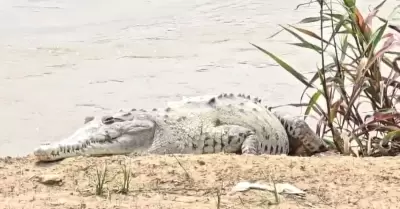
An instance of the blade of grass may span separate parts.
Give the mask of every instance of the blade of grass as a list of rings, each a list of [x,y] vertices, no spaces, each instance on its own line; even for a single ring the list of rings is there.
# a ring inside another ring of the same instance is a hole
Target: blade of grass
[[[280,25],[283,29],[287,31],[295,37],[305,45],[309,46],[305,48],[309,48],[314,50],[319,53],[320,53],[321,49],[320,47],[314,47],[315,45],[310,43],[310,42],[307,41],[302,37],[298,34],[292,30],[284,26]]]
[[[254,44],[250,43],[252,45],[270,57],[282,67],[296,78],[306,86],[311,87],[309,88],[314,87],[308,83],[310,82],[307,82],[305,77],[288,64],[273,54],[258,46]]]
[[[376,47],[381,40],[382,40],[382,37],[384,33],[385,32],[388,25],[388,22],[386,22],[386,23],[377,29],[377,30],[372,36],[370,44],[372,44],[372,47],[371,52],[373,52]]]
[[[344,19],[344,15],[342,14],[335,14],[330,12],[328,13],[324,13],[324,15],[327,15],[335,19],[339,20]],[[332,11],[331,9],[330,11]]]
[[[349,45],[348,42],[348,35],[347,33],[344,37],[343,43],[341,49],[342,52],[341,55],[339,62],[342,63],[344,61],[347,50]]]
[[[319,54],[322,50],[319,46],[309,43],[310,44],[304,43],[289,43],[290,45],[299,46],[297,47],[312,49],[318,52]]]
[[[313,32],[305,29],[300,28],[290,25],[288,25],[295,29],[307,35],[316,39],[320,41],[322,41],[327,44],[331,44],[329,42],[323,39],[319,36]]]
[[[308,106],[306,109],[304,119],[306,119],[306,118],[310,113],[313,108],[317,102],[322,93],[321,91],[316,91],[318,92],[315,92],[312,96],[309,101]]]
[[[298,22],[298,24],[304,24],[309,23],[318,22],[322,20],[322,21],[326,21],[330,20],[330,18],[324,17],[321,19],[321,17],[317,16],[319,17],[309,17],[305,18]]]
[[[378,10],[384,5],[387,0],[383,0],[381,3],[374,7],[374,10]]]

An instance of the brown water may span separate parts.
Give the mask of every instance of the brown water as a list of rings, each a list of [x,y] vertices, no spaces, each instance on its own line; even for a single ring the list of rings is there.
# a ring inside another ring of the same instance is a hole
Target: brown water
[[[293,102],[298,102],[303,86],[263,54],[252,47],[249,42],[256,43],[284,57],[291,64],[303,72],[313,72],[317,63],[317,57],[308,51],[296,49],[284,43],[297,41],[287,34],[271,39],[266,38],[279,30],[278,24],[294,23],[305,17],[318,15],[315,5],[294,10],[297,4],[307,2],[303,0],[282,1],[262,0],[200,0],[196,1],[182,0],[116,0],[112,1],[100,0],[15,0],[0,2],[0,52],[1,58],[0,69],[0,156],[12,156],[28,154],[42,142],[58,140],[68,135],[82,124],[85,116],[106,112],[121,108],[147,108],[160,106],[169,100],[178,99],[184,95],[194,95],[224,92],[241,92],[263,97],[271,106]],[[370,4],[376,5],[380,1],[370,0],[363,0],[360,5],[365,12]],[[387,2],[381,14],[388,14],[395,4],[395,0]],[[291,111],[295,114],[300,114],[299,109]]]

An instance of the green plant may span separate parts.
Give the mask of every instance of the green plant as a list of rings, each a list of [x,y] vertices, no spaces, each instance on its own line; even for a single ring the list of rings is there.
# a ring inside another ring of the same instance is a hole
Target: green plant
[[[123,175],[123,180],[122,185],[120,191],[123,194],[127,194],[129,191],[131,176],[131,172],[130,167],[131,166],[127,167],[126,162],[123,164],[121,164],[121,167]]]
[[[217,199],[216,208],[219,209],[221,208],[221,192],[222,188],[218,188],[216,191]]]
[[[102,195],[104,191],[104,184],[106,183],[107,169],[107,164],[104,164],[103,168],[101,171],[97,166],[96,169],[96,176],[95,183],[96,185],[95,190],[95,194],[98,195]]]
[[[400,134],[400,115],[395,108],[399,98],[397,92],[400,88],[400,82],[396,80],[400,72],[397,61],[400,61],[400,53],[389,51],[396,45],[400,45],[400,28],[390,23],[399,12],[400,6],[395,7],[387,20],[376,15],[386,0],[377,5],[364,19],[356,5],[356,0],[342,0],[330,1],[318,0],[320,12],[318,17],[308,17],[300,21],[299,24],[319,22],[319,34],[294,25],[282,26],[283,30],[288,32],[298,39],[300,43],[290,43],[291,45],[314,51],[320,56],[321,66],[316,71],[313,77],[309,80],[293,67],[272,53],[252,43],[252,45],[270,57],[283,68],[304,84],[305,88],[300,98],[301,101],[306,94],[309,98],[305,116],[315,113],[318,118],[316,132],[323,138],[331,138],[335,148],[341,153],[366,156],[391,154],[400,148],[399,144],[393,143]],[[378,19],[382,24],[374,31],[372,24],[372,19]],[[360,150],[354,151],[350,149],[350,141],[356,142]],[[319,44],[315,44],[307,40],[303,36],[317,40]],[[343,13],[335,12],[333,4],[341,9]],[[389,69],[388,75],[384,75],[383,70],[384,65]],[[390,54],[398,57],[393,59],[388,58]],[[311,96],[305,93],[312,89]],[[328,30],[331,34],[325,37]],[[395,31],[388,32],[389,28]],[[366,112],[360,111],[362,107]]]

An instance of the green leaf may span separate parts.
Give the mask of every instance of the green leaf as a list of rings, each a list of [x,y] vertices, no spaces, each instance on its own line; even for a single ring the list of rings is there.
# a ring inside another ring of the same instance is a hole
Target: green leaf
[[[383,1],[374,8],[374,10],[379,10],[387,0],[385,0]]]
[[[266,39],[270,39],[274,37],[283,31],[285,29],[282,29],[278,31],[273,34]]]
[[[305,18],[299,22],[298,23],[298,24],[307,23],[319,22],[321,21],[321,17],[319,16],[317,17],[311,17]],[[323,16],[322,21],[329,21],[330,19],[331,18],[324,17]]]
[[[376,16],[380,21],[384,23],[388,22],[388,20],[380,17],[378,16]]]
[[[329,120],[332,122],[336,117],[337,119],[337,116],[338,110],[342,102],[342,99],[340,99],[338,100],[331,105],[329,116]]]
[[[320,53],[323,50],[318,46],[313,44],[301,43],[288,43],[291,45],[297,46],[299,47],[311,49],[315,50]]]
[[[348,34],[346,34],[344,38],[343,43],[341,49],[341,55],[340,62],[341,64],[344,60],[347,53],[346,54],[347,50],[348,46],[349,46],[348,39]]]
[[[302,74],[298,73],[295,69],[279,58],[273,54],[258,46],[254,44],[250,43],[252,45],[270,57],[282,67],[296,78],[306,86],[309,87],[313,87],[313,86],[309,84],[306,80],[306,79]]]
[[[344,16],[342,14],[338,14],[332,13],[333,14],[329,13],[323,13],[326,15],[330,16],[335,19],[342,20],[340,19],[344,19]]]
[[[388,25],[388,27],[394,30],[399,33],[400,33],[400,26],[390,25]]]
[[[345,5],[350,8],[351,8],[351,9],[355,7],[356,4],[355,0],[344,0]]]
[[[329,43],[325,48],[324,50],[326,50],[326,49],[331,42],[336,36],[340,31],[339,31],[346,22],[347,19],[340,19],[340,20],[336,25],[332,33],[332,34],[329,39],[328,43]]]
[[[400,56],[400,52],[391,51],[388,51],[384,53],[387,54],[391,54],[395,55]]]
[[[321,91],[316,91],[310,99],[309,104],[308,102],[308,107],[306,109],[304,118],[305,120],[307,115],[308,116],[313,108],[313,107],[316,103],[318,100],[318,99],[321,95],[322,94]]]
[[[397,131],[392,131],[386,134],[383,139],[384,140],[387,142],[391,140],[395,137],[396,137],[400,136],[400,130],[395,130]]]
[[[292,30],[284,26],[280,25],[282,28],[290,33],[303,43],[302,47],[312,49],[319,53],[321,50],[321,48],[319,47],[313,47],[317,45],[315,45],[309,42],[303,38],[298,34]],[[306,47],[303,46],[308,46]]]
[[[290,26],[303,33],[319,40],[319,41],[323,41],[324,43],[329,44],[329,42],[325,41],[327,40],[321,39],[322,38],[313,32],[305,29],[304,29],[293,26],[290,25]]]
[[[372,51],[373,51],[382,38],[383,35],[388,25],[388,24],[387,20],[386,23],[377,29],[377,30],[373,35],[371,41],[372,47]]]

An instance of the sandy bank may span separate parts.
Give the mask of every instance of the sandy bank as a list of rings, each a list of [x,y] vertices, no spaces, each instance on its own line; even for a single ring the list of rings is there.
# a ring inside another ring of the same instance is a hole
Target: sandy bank
[[[383,158],[370,158],[358,159],[350,157],[319,157],[305,158],[278,156],[242,156],[218,154],[197,156],[146,156],[134,157],[118,156],[95,158],[73,158],[46,165],[36,164],[32,157],[18,158],[1,158],[0,163],[0,190],[1,208],[13,209],[30,208],[147,208],[196,208],[200,209],[211,208],[217,208],[218,191],[220,195],[220,208],[268,208],[268,202],[275,202],[273,193],[263,191],[253,190],[242,193],[230,193],[233,186],[241,180],[260,181],[268,182],[270,176],[278,183],[289,183],[307,192],[306,196],[281,195],[281,204],[269,206],[277,208],[400,208],[400,162],[398,158],[387,157]],[[96,181],[96,169],[102,170],[105,162],[107,166],[106,182],[103,195],[99,196],[95,195]],[[123,179],[122,164],[130,165],[131,175],[130,190],[126,195],[120,192]]]

